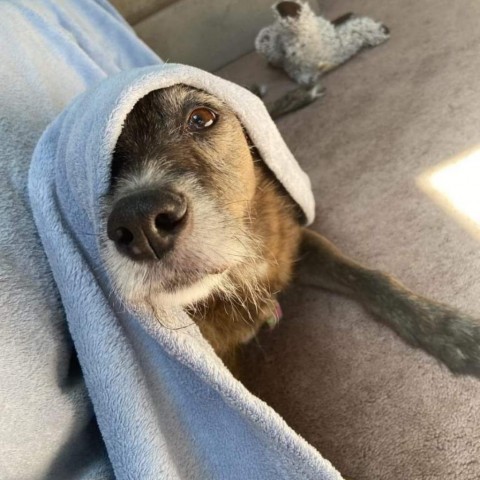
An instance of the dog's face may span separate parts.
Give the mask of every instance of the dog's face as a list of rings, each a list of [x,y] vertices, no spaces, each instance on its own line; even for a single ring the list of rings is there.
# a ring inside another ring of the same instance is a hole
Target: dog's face
[[[210,94],[181,85],[151,92],[138,102],[128,116],[113,155],[111,192],[106,200],[107,237],[104,250],[106,264],[113,282],[121,297],[134,306],[139,306],[155,297],[164,305],[190,305],[204,298],[217,289],[228,288],[230,273],[238,267],[254,269],[258,256],[258,246],[251,229],[249,214],[256,187],[254,159],[241,123],[226,105]]]

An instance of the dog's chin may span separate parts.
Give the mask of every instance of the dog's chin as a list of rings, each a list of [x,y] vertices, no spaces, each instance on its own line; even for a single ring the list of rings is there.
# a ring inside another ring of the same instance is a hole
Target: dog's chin
[[[150,263],[136,263],[119,253],[113,246],[109,246],[105,255],[107,268],[114,287],[120,298],[129,306],[135,310],[154,307],[160,308],[181,307],[190,306],[207,298],[214,292],[221,289],[227,283],[229,272],[235,262],[223,262],[219,264],[215,262],[198,262],[192,257],[179,259],[174,255],[161,261]]]
[[[203,235],[192,233],[187,237],[179,239],[174,248],[158,261],[146,262],[135,262],[117,250],[113,242],[106,240],[102,254],[112,285],[121,300],[134,309],[172,307],[188,307],[206,299],[215,292],[223,293],[231,289],[231,274],[247,264],[256,265],[257,256],[254,237],[242,236],[243,232],[231,231],[210,232],[207,225],[201,228],[208,232]],[[208,242],[201,240],[208,237]]]
[[[163,286],[155,290],[155,300],[160,305],[167,307],[187,307],[206,299],[215,291],[221,287],[225,280],[227,274],[227,270],[206,274],[200,277],[196,280],[191,280],[184,282],[176,282],[176,284],[171,286]]]

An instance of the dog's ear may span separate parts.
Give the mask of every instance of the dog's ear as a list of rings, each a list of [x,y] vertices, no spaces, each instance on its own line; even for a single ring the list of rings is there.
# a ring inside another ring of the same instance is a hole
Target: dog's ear
[[[286,17],[294,18],[298,18],[302,7],[299,3],[292,1],[283,1],[278,3],[275,7],[277,11],[282,18],[288,18]]]

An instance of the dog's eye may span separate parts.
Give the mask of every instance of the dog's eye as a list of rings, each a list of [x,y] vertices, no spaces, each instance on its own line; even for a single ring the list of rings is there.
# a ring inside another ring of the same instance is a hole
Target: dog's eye
[[[198,108],[193,110],[189,117],[188,122],[188,126],[189,130],[194,131],[205,129],[211,127],[215,123],[217,119],[217,115],[211,110],[205,107]]]

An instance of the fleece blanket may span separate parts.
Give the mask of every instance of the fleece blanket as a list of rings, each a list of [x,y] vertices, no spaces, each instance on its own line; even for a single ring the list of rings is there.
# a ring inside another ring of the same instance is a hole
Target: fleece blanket
[[[276,413],[245,390],[227,371],[194,326],[175,331],[161,326],[157,319],[136,317],[119,306],[101,262],[98,233],[103,227],[99,213],[100,200],[108,185],[110,155],[126,114],[140,97],[152,89],[182,82],[204,88],[230,102],[242,119],[249,108],[259,124],[246,125],[268,164],[305,212],[308,222],[313,218],[313,203],[309,185],[259,101],[238,87],[188,67],[165,66],[132,32],[122,19],[103,0],[62,1],[0,1],[0,77],[2,81],[0,121],[1,207],[1,296],[0,403],[2,415],[0,426],[0,478],[5,479],[121,478],[136,479],[181,478],[296,478],[341,479],[330,463],[289,428]],[[49,127],[37,146],[30,175],[29,200],[27,193],[27,174],[32,152],[43,130],[75,96],[87,89],[88,93],[80,97]],[[182,311],[165,314],[170,325],[184,325],[190,321]],[[158,65],[150,70],[131,70],[149,65]],[[31,206],[41,239],[37,237]]]

